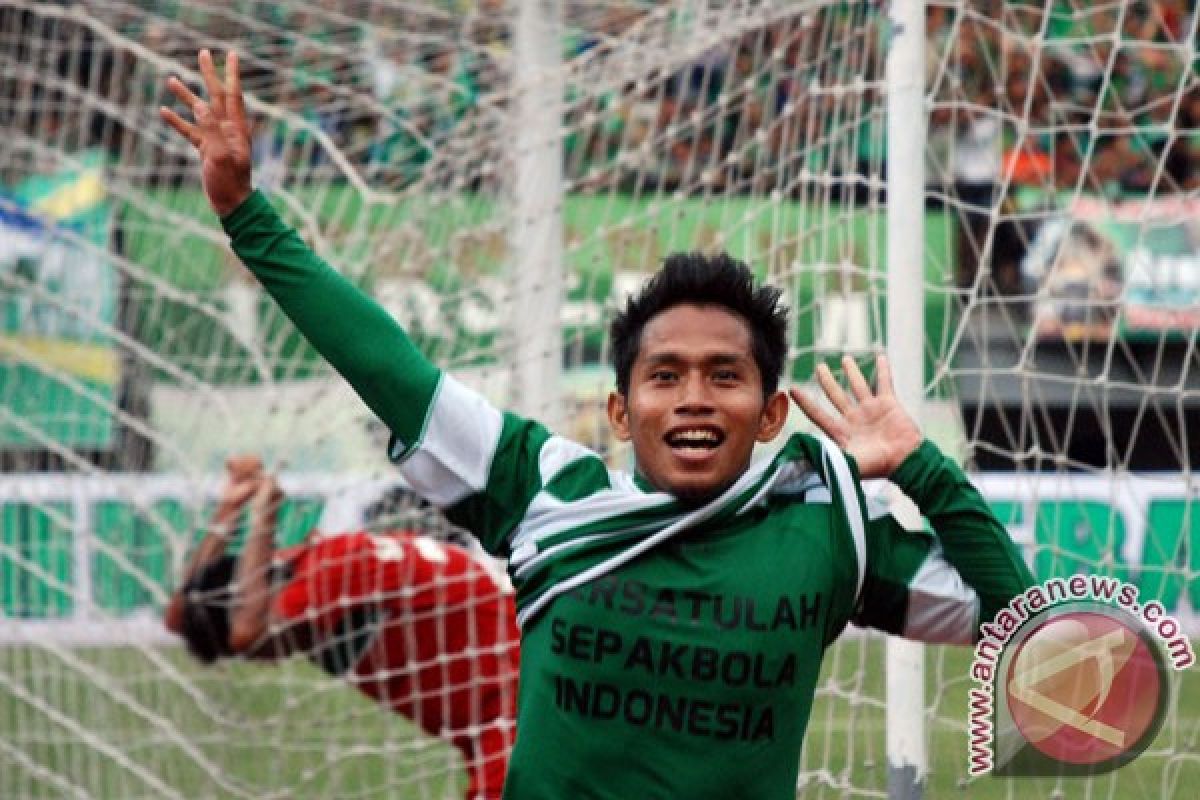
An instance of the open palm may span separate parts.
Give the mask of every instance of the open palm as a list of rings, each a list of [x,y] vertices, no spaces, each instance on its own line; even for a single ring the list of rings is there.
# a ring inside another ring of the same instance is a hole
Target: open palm
[[[237,53],[230,52],[226,59],[224,84],[219,79],[209,50],[201,50],[198,62],[209,98],[207,102],[198,97],[176,77],[168,78],[167,87],[190,111],[194,122],[190,122],[166,107],[160,108],[160,116],[196,148],[202,160],[202,185],[211,205],[218,215],[223,216],[235,210],[251,192],[251,137],[242,94]]]
[[[826,410],[815,397],[794,388],[789,393],[795,403],[833,441],[856,460],[861,476],[866,479],[889,476],[920,443],[922,437],[919,427],[899,402],[893,391],[890,367],[885,356],[881,354],[877,356],[877,391],[873,392],[853,359],[844,357],[843,365],[853,398],[840,386],[830,370],[823,364],[818,365],[816,373],[818,382],[837,413]]]

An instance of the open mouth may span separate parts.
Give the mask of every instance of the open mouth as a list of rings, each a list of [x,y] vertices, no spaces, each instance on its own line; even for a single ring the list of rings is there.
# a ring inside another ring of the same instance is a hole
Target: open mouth
[[[667,445],[677,452],[685,454],[710,452],[719,447],[724,441],[725,437],[724,433],[715,427],[704,426],[678,428],[668,432],[664,438]]]

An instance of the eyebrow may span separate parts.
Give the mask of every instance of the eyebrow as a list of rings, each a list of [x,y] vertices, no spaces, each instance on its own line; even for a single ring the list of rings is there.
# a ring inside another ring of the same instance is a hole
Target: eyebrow
[[[689,360],[675,351],[664,351],[647,357],[642,364],[647,367],[653,367],[663,365],[672,365],[685,363]],[[750,359],[748,355],[734,353],[717,353],[705,357],[700,361],[709,366],[718,366],[742,363]]]

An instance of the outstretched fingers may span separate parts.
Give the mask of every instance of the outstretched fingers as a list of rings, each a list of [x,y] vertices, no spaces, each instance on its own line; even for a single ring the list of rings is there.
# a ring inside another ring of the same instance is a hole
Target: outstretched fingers
[[[859,403],[870,401],[874,396],[866,380],[854,359],[849,356],[843,356],[842,363],[849,385]]]
[[[162,119],[185,138],[195,147],[200,148],[202,138],[197,127],[181,118],[177,113],[165,107],[159,107],[160,115]]]
[[[172,76],[168,78],[166,85],[168,89],[186,106],[190,109],[194,109],[197,104],[201,102],[199,98],[176,76]]]
[[[228,51],[226,58],[225,68],[226,88],[226,108],[232,121],[236,124],[241,131],[248,131],[248,125],[246,121],[245,105],[240,78],[240,67],[238,55],[233,51]]]
[[[816,373],[817,381],[828,398],[835,408],[844,415],[852,409],[853,404],[830,370],[824,363],[817,364]]]
[[[194,122],[189,122],[174,111],[164,106],[160,108],[160,117],[196,147],[200,148],[203,138],[203,129],[214,121],[209,105],[192,92],[178,77],[172,76],[166,82],[167,89],[191,111]]]
[[[892,397],[894,394],[894,387],[890,364],[886,354],[879,352],[876,357],[876,385],[877,395],[881,397]]]
[[[790,388],[789,393],[790,397],[805,415],[819,428],[839,445],[844,444],[847,434],[847,430],[844,420],[825,409],[815,397],[796,388]]]
[[[219,120],[225,113],[225,94],[224,89],[218,77],[211,53],[208,49],[202,49],[198,58],[201,73],[209,98],[209,103],[213,112]]]

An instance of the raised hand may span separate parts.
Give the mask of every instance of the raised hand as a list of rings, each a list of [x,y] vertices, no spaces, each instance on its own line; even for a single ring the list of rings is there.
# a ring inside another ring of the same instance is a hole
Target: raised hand
[[[211,53],[206,49],[199,52],[198,62],[209,99],[205,101],[197,97],[176,77],[168,78],[167,87],[190,111],[194,122],[189,122],[167,107],[160,107],[160,116],[195,147],[200,154],[202,165],[202,185],[212,207],[219,216],[224,216],[237,208],[251,194],[251,137],[241,88],[237,53],[229,52],[226,58],[224,84],[219,80]]]
[[[228,457],[225,464],[227,475],[230,481],[235,483],[258,478],[263,471],[263,466],[260,458],[253,454],[240,454]]]
[[[226,462],[226,479],[221,491],[217,513],[217,520],[226,524],[233,519],[256,493],[263,479],[262,461],[255,455],[239,455],[230,457]]]
[[[789,391],[790,396],[803,413],[839,446],[855,458],[861,475],[865,479],[890,476],[907,456],[920,445],[922,435],[919,427],[898,401],[893,390],[890,367],[886,356],[879,354],[876,359],[877,390],[873,392],[853,359],[844,356],[843,365],[853,398],[838,384],[829,368],[819,363],[816,373],[817,380],[837,413],[828,412],[815,397],[794,388]]]

